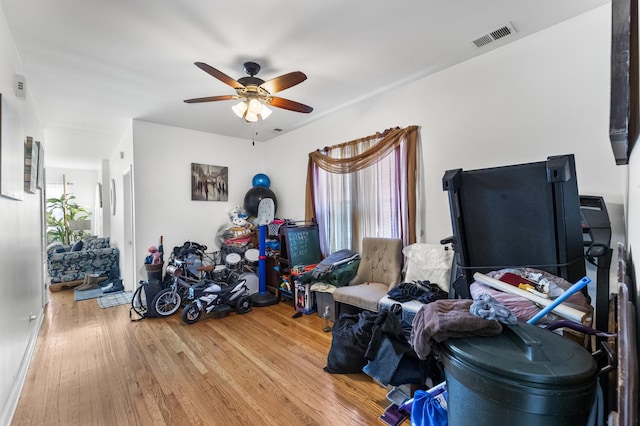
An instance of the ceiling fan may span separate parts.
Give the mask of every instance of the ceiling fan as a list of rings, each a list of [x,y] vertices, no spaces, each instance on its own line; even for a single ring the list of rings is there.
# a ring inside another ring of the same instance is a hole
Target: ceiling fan
[[[254,76],[260,71],[260,65],[254,62],[244,62],[244,69],[248,76],[235,80],[222,72],[205,63],[195,62],[196,66],[236,90],[236,94],[205,97],[184,100],[188,103],[197,103],[238,99],[242,101],[231,108],[240,117],[250,122],[256,121],[260,118],[265,119],[271,112],[266,105],[303,113],[309,113],[313,111],[312,107],[287,99],[272,95],[303,82],[308,77],[303,73],[297,70],[266,81]]]

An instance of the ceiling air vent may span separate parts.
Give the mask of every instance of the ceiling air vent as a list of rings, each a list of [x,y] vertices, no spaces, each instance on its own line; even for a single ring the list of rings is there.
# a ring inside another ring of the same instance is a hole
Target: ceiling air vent
[[[488,33],[481,36],[472,41],[474,45],[479,48],[500,39],[515,33],[516,31],[512,24],[508,22],[508,24]]]

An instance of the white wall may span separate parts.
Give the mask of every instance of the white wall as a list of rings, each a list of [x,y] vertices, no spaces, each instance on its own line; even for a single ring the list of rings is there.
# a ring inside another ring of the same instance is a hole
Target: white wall
[[[284,211],[295,217],[303,217],[306,167],[306,154],[315,149],[369,135],[393,126],[419,125],[421,130],[427,199],[427,242],[436,242],[451,233],[447,195],[442,189],[441,179],[446,169],[472,169],[545,160],[550,155],[575,153],[580,194],[603,195],[608,203],[622,203],[625,189],[624,180],[626,166],[616,166],[608,139],[609,97],[610,11],[607,5],[566,22],[416,82],[380,95],[268,142],[270,159],[266,164],[266,172],[275,183],[287,182],[280,201]],[[288,163],[282,168],[279,152],[287,152]]]
[[[173,246],[181,245],[188,240],[208,245],[210,251],[216,249],[215,236],[219,226],[230,226],[227,210],[235,206],[243,206],[245,193],[252,187],[252,176],[263,172],[267,147],[263,144],[252,145],[250,141],[139,121],[133,121],[135,199],[135,255],[137,280],[147,279],[143,263],[150,246],[159,244],[160,235],[164,236],[165,260]],[[229,189],[228,202],[191,201],[191,163],[229,167]],[[280,193],[278,188],[287,188],[287,183],[272,184],[272,188],[278,199],[288,197],[288,191]],[[285,168],[286,162],[283,157],[278,162]]]
[[[105,195],[103,199],[103,211],[105,227],[109,229],[108,234],[111,244],[120,250],[120,270],[126,289],[133,290],[136,280],[131,274],[127,275],[128,268],[132,269],[134,267],[127,263],[124,257],[128,250],[126,246],[129,242],[125,240],[124,229],[123,200],[123,174],[130,168],[134,161],[133,146],[133,128],[131,127],[125,131],[108,161],[103,162],[103,167],[108,165],[109,170],[103,170],[103,188]],[[113,206],[111,203],[111,195],[112,191],[115,195],[115,215],[113,212]],[[133,242],[131,242],[130,247],[134,247]]]
[[[21,202],[0,196],[0,261],[2,296],[0,300],[0,424],[8,424],[16,405],[42,319],[45,300],[45,293],[42,269],[42,235],[41,220],[44,207],[40,197],[42,192],[38,189],[36,194],[24,193]],[[43,144],[46,159],[47,144],[43,139],[43,132],[33,100],[29,92],[26,100],[15,99],[14,83],[16,73],[23,74],[21,61],[17,56],[14,42],[8,28],[4,14],[0,8],[0,92],[3,97],[7,97],[22,115],[22,129],[24,136],[31,136]]]

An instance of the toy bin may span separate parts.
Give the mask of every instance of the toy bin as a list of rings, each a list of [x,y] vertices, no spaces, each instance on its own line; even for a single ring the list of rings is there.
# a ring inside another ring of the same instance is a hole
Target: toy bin
[[[331,292],[313,291],[315,297],[317,312],[320,317],[325,319],[331,322],[335,322],[334,303],[333,296]]]
[[[310,284],[303,284],[296,280],[294,287],[294,304],[296,311],[301,312],[305,314],[310,314],[315,312],[316,305],[315,301],[314,292],[310,291]]]

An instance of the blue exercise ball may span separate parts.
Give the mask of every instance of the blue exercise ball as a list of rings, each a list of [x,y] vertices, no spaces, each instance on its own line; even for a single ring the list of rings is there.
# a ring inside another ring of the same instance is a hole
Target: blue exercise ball
[[[265,174],[259,173],[254,176],[252,180],[252,186],[255,187],[264,187],[269,188],[270,186],[270,178]]]
[[[268,188],[261,186],[255,186],[246,192],[244,199],[244,208],[250,216],[257,217],[258,212],[258,208],[260,201],[265,198],[272,198],[274,205],[274,215],[277,208],[277,200],[275,195],[273,191]]]

